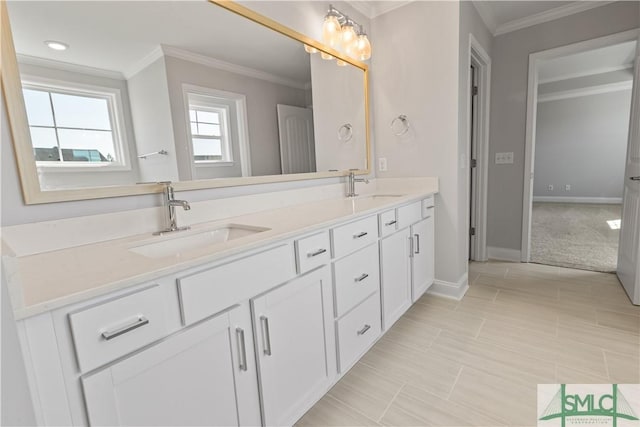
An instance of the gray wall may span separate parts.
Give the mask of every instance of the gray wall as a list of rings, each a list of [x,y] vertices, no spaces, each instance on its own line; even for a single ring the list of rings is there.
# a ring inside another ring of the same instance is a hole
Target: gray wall
[[[251,157],[252,176],[281,174],[279,141],[276,104],[282,104],[305,107],[307,95],[305,89],[299,89],[213,68],[176,58],[167,56],[165,59],[173,120],[175,141],[176,147],[187,147],[187,134],[182,83],[242,94],[246,96],[248,127]],[[178,158],[180,171],[191,169],[191,161],[186,150],[180,150]]]
[[[631,96],[631,89],[627,90],[538,103],[534,172],[534,197],[564,197],[621,198],[623,190],[625,161],[628,138]],[[565,191],[565,184],[571,184],[571,191]],[[553,192],[547,189],[551,183],[554,187]]]
[[[526,108],[528,61],[528,55],[532,53],[632,29],[640,26],[640,2],[617,2],[577,14],[495,37],[493,42],[492,59],[492,89],[491,108],[490,159],[494,158],[496,152],[514,152],[514,165],[500,165],[490,164],[488,189],[488,246],[520,250],[521,242]]]

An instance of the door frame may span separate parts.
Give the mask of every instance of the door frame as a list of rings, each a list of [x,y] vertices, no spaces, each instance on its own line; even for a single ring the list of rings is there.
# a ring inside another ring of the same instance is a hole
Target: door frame
[[[471,252],[467,258],[476,261],[484,261],[488,259],[486,239],[487,233],[487,194],[489,147],[491,72],[491,58],[473,34],[469,34],[469,49],[468,53],[469,65],[467,80],[467,89],[466,121],[467,125],[466,146],[466,154],[469,159],[466,176],[466,198],[468,206],[466,212],[469,213],[471,208],[471,196],[473,194],[476,208],[475,213],[476,237]],[[472,100],[470,67],[472,64],[476,67],[479,99],[477,106],[476,163],[477,174],[473,189],[470,184],[471,172],[471,113],[469,105]],[[466,214],[467,228],[467,234],[470,229],[470,215]],[[469,248],[469,243],[465,246]]]
[[[522,231],[521,248],[521,262],[530,262],[531,226],[533,191],[536,127],[538,95],[538,71],[541,61],[569,55],[630,41],[637,40],[640,33],[640,28],[626,31],[563,46],[529,54],[527,102],[524,167]]]

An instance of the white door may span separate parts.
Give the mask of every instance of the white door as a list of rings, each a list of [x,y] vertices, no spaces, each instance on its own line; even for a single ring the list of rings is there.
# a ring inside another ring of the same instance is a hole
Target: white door
[[[385,238],[380,241],[380,255],[383,319],[383,326],[386,331],[398,320],[411,305],[411,301],[410,250],[410,231],[408,227]]]
[[[434,279],[434,228],[433,215],[429,216],[417,223],[411,226],[411,231],[413,239],[413,243],[412,247],[413,251],[412,256],[412,299],[415,303],[432,284]]]
[[[632,104],[625,176],[622,217],[618,254],[617,274],[632,302],[640,306],[640,177],[640,56],[636,58],[634,87],[632,98]],[[640,50],[640,40],[637,49]]]
[[[278,126],[279,131],[281,162],[282,174],[316,172],[314,137],[313,128],[313,114],[312,109],[280,104],[277,104]]]
[[[334,324],[333,319],[333,297],[330,270],[326,266],[298,278],[252,301],[252,305],[257,347],[257,354],[263,406],[264,424],[270,426],[292,425],[327,391],[337,374]]]
[[[238,308],[193,327],[94,374],[82,378],[88,417],[91,425],[131,426],[188,425],[207,425],[224,426],[257,425],[261,423],[256,372],[253,351],[249,305]]]

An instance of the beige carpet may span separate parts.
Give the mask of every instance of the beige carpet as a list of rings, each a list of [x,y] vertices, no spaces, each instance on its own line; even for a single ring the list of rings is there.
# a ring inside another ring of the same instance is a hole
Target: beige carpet
[[[608,225],[607,220],[621,219],[621,205],[558,203],[533,203],[531,242],[531,261],[535,263],[605,272],[612,272],[616,271],[619,230],[612,230]]]

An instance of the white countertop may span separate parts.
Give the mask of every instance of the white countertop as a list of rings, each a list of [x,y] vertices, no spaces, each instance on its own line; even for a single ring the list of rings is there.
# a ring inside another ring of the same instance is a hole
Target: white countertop
[[[21,319],[131,286],[257,248],[378,211],[385,208],[421,199],[438,191],[437,183],[431,188],[412,189],[401,197],[381,197],[375,198],[364,196],[353,199],[340,198],[307,203],[192,225],[191,230],[155,236],[148,233],[25,256],[5,257],[5,266],[9,266],[10,287],[20,287],[13,290],[15,319]],[[183,237],[189,234],[222,227],[229,224],[236,224],[268,228],[268,230],[233,240],[187,251],[178,255],[152,259],[128,250],[130,248],[158,241]]]

